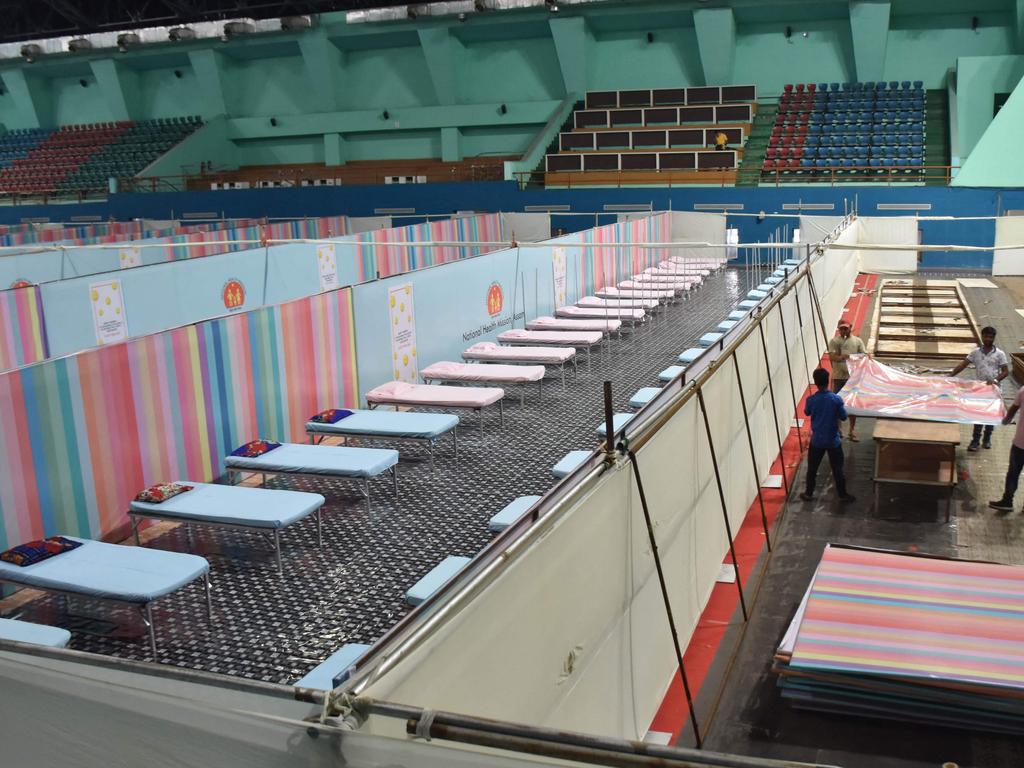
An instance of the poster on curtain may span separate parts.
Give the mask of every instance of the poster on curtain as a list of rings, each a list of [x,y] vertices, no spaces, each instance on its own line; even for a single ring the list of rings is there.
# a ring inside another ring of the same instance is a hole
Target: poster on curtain
[[[96,343],[102,345],[119,342],[128,338],[127,322],[120,281],[114,280],[89,284],[90,299],[94,324]]]
[[[566,288],[567,280],[566,249],[561,247],[554,247],[552,253],[553,283],[555,307],[565,306],[567,297]]]
[[[412,383],[416,383],[418,378],[415,317],[412,283],[391,288],[388,293],[389,315],[389,322],[391,333],[391,344],[393,356],[393,373],[396,380]]]
[[[335,245],[332,243],[317,244],[316,252],[320,283],[320,291],[323,292],[336,289],[338,285],[336,251]]]
[[[125,269],[135,267],[142,266],[142,248],[135,246],[119,249],[119,269]]]

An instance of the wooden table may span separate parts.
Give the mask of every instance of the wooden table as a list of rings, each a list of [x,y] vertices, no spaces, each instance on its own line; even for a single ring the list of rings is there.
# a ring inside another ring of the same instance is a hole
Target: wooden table
[[[898,483],[948,487],[945,521],[949,522],[952,497],[957,482],[956,459],[956,449],[960,442],[960,426],[956,424],[910,420],[885,419],[879,418],[876,422],[873,436],[875,441],[875,461],[874,476],[875,508],[879,508],[879,484],[884,483]]]

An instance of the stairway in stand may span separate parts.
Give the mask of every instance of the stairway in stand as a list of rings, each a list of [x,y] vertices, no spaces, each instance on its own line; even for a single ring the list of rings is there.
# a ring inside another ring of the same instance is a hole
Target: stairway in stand
[[[925,119],[926,141],[924,164],[928,166],[946,166],[950,164],[950,152],[948,102],[948,93],[944,88],[926,91],[926,108]],[[928,168],[926,178],[926,186],[946,186],[947,182],[943,173],[938,168]]]
[[[758,186],[765,154],[776,117],[777,105],[759,103],[757,113],[754,120],[751,132],[746,144],[743,162],[739,170],[736,183],[736,187],[754,187]]]

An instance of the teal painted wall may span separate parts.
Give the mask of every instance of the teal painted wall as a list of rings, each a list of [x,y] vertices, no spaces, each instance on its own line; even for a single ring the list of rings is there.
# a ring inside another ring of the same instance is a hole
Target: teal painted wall
[[[756,84],[762,97],[772,98],[789,82],[845,81],[858,77],[850,5],[846,0],[792,0],[780,4],[732,0],[718,4],[713,24],[721,50],[702,49],[695,28],[710,29],[707,17],[696,24],[693,9],[670,3],[607,3],[565,8],[557,17],[543,10],[471,14],[464,24],[451,17],[405,22],[346,25],[341,14],[324,15],[321,28],[305,33],[282,33],[235,40],[146,45],[124,55],[98,49],[91,54],[46,56],[30,66],[19,61],[0,62],[0,77],[16,69],[31,87],[9,86],[0,97],[0,123],[10,128],[112,120],[117,98],[99,87],[93,69],[119,72],[128,110],[135,119],[202,113],[208,120],[222,113],[228,118],[225,129],[176,154],[172,165],[188,164],[196,156],[212,153],[228,160],[220,164],[315,163],[324,161],[324,134],[339,134],[345,160],[436,157],[446,154],[467,157],[524,153],[566,95],[566,81],[597,89],[700,85],[711,71],[719,81]],[[883,72],[886,80],[923,80],[928,88],[945,88],[948,70],[959,67],[956,126],[961,155],[967,156],[988,125],[993,92],[1011,89],[1022,72],[1016,4],[1007,0],[960,0],[890,0]],[[977,30],[970,29],[974,14],[982,20]],[[511,107],[504,117],[497,108],[502,102]]]
[[[959,59],[957,65],[957,109],[960,164],[966,161],[992,121],[994,97],[995,92],[1012,92],[1024,74],[1024,56],[1008,55],[1002,56],[968,57]]]
[[[963,167],[952,183],[956,186],[988,186],[1019,187],[1024,181],[1024,155],[1015,149],[1020,145],[1021,128],[1024,112],[1024,80],[1018,80],[1017,86],[974,147]]]

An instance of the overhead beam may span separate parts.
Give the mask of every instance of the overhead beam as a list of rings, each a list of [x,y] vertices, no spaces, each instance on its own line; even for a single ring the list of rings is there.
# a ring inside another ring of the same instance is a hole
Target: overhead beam
[[[322,27],[302,34],[299,38],[299,44],[307,75],[307,84],[316,93],[316,103],[321,104],[329,110],[339,109],[338,85],[343,75],[344,61],[343,54],[329,38]]]
[[[138,100],[138,77],[136,73],[128,70],[113,59],[90,60],[90,67],[110,112],[111,119],[117,121],[134,119]]]
[[[200,114],[205,120],[221,115],[227,115],[228,111],[225,96],[223,62],[221,54],[211,49],[199,49],[190,51],[188,55],[200,88]]]
[[[706,85],[728,84],[732,82],[736,42],[736,24],[732,8],[719,8],[697,9],[692,12],[700,56]]]
[[[1015,13],[1014,17],[1015,25],[1015,40],[1017,53],[1024,53],[1024,0],[1015,0]]]
[[[891,3],[887,0],[850,0],[849,11],[856,77],[857,81],[883,81],[888,37],[890,26]]]
[[[76,25],[90,30],[95,24],[95,20],[89,17],[84,11],[80,9],[73,3],[66,0],[41,0],[42,4],[52,9],[69,21]]]
[[[585,17],[562,17],[549,19],[549,24],[558,59],[566,94],[572,93],[583,94],[587,91],[587,59],[588,41],[590,34],[588,25]]]
[[[419,28],[417,32],[437,99],[437,103],[445,105],[458,103],[458,86],[457,73],[462,62],[463,47],[461,43],[450,31],[448,27]]]
[[[228,119],[227,139],[241,141],[269,137],[318,136],[335,133],[347,136],[354,133],[372,133],[393,132],[399,136],[402,131],[490,126],[497,125],[543,125],[560,103],[557,99],[536,102],[518,103],[504,115],[500,115],[500,103],[400,108],[389,110],[387,122],[383,118],[383,112],[376,110],[339,111],[277,117],[278,125],[272,128],[264,116]]]
[[[17,112],[25,115],[25,127],[48,128],[54,126],[54,110],[50,88],[40,77],[26,74],[25,69],[21,68],[4,70],[2,74],[2,78],[15,103]]]

